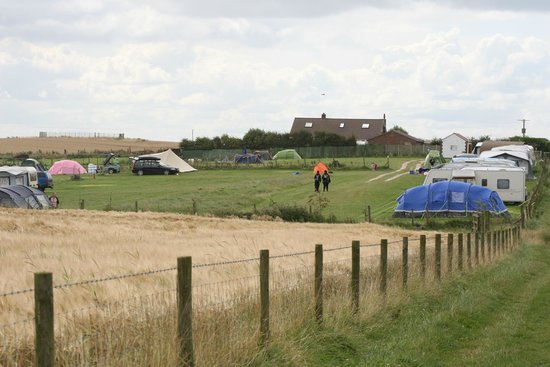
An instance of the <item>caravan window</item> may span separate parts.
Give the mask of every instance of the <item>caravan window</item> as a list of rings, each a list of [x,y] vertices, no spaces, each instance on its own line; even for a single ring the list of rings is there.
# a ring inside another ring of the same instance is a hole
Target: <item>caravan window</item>
[[[509,189],[510,187],[510,180],[508,179],[497,179],[497,188],[500,189]]]
[[[433,178],[432,183],[440,182],[442,181],[446,181],[449,179],[445,178]]]
[[[482,186],[486,187],[488,183],[487,180],[488,179],[482,179],[481,182],[481,186]]]

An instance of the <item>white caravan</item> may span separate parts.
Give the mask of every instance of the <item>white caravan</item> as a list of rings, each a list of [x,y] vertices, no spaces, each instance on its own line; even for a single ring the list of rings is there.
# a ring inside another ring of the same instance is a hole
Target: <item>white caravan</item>
[[[450,164],[437,169],[433,169],[427,172],[424,184],[429,184],[440,181],[449,180],[461,181],[481,186],[487,187],[497,192],[502,201],[507,202],[522,202],[526,200],[527,193],[526,186],[526,173],[524,169],[517,167],[509,167],[497,166],[499,167],[456,164]]]
[[[34,167],[30,167],[8,166],[0,166],[0,186],[17,185],[23,185],[38,188],[37,171]]]

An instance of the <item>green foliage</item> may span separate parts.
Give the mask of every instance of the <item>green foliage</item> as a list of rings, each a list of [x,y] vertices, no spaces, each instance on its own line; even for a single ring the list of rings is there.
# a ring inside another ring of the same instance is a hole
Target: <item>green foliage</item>
[[[436,145],[441,146],[442,144],[442,139],[440,138],[434,138],[427,144],[432,145]]]
[[[184,150],[201,150],[224,149],[241,149],[245,148],[254,149],[267,149],[275,147],[282,148],[307,147],[314,146],[353,146],[357,143],[355,137],[345,138],[337,134],[321,132],[316,132],[314,136],[310,132],[302,131],[292,134],[286,133],[268,132],[256,128],[252,128],[241,138],[229,137],[226,133],[220,137],[209,138],[205,137],[199,137],[192,141],[184,138],[180,143],[180,148]]]
[[[525,138],[521,136],[513,136],[515,137],[510,137],[509,140],[514,141],[521,141],[525,143],[526,144],[533,146],[535,150],[538,150],[544,152],[550,152],[550,142],[548,139],[544,138],[538,138],[530,137],[526,136]]]

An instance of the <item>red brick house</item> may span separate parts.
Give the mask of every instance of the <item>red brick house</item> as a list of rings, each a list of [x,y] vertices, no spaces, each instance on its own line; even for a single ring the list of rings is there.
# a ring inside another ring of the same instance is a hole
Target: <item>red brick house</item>
[[[424,145],[424,140],[416,138],[405,133],[399,130],[391,130],[383,134],[370,139],[368,142],[370,144],[393,145]]]

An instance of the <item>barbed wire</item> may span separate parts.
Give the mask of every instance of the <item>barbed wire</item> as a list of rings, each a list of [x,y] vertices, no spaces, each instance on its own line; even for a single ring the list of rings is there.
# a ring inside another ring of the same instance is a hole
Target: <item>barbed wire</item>
[[[2,293],[1,292],[0,297],[5,297],[17,295],[27,293],[33,292],[34,290],[33,288],[29,288],[29,289],[18,290],[10,292]]]
[[[259,261],[259,257],[254,258],[245,259],[237,260],[229,260],[217,262],[201,264],[197,264],[192,266],[194,268],[212,267],[217,266],[235,264],[239,263],[243,263]]]
[[[52,288],[56,289],[60,289],[67,288],[75,286],[92,284],[97,283],[115,280],[119,280],[128,278],[155,274],[177,270],[176,266],[171,268],[159,269],[135,273],[131,273],[120,275],[118,275],[102,278],[93,279],[80,281],[79,282],[67,283],[59,285],[56,285]]]
[[[76,282],[55,285],[53,289],[63,289],[78,286],[101,283],[109,281],[120,280],[135,277],[153,275],[177,270],[177,267],[170,267],[168,268],[156,269],[134,273],[130,273],[118,275],[114,275],[106,277],[94,279],[89,279]],[[201,264],[196,264],[191,267],[195,268],[202,268],[253,262],[259,261],[259,257],[255,257],[253,258],[221,261]],[[314,249],[313,251],[307,251],[285,254],[270,256],[270,259],[277,259],[298,256],[310,255],[315,253]],[[8,292],[0,293],[0,298],[1,298],[34,292],[34,288],[30,288],[26,289],[18,290]],[[329,252],[343,250],[351,248],[351,245],[339,246],[341,247],[323,249],[323,252]],[[359,246],[364,248],[371,247],[379,247],[381,243],[375,243],[373,244],[364,244]],[[388,244],[394,244],[401,243],[402,239],[388,242]],[[430,240],[435,240],[435,236],[426,238]],[[411,241],[416,241],[416,239],[412,239]]]

